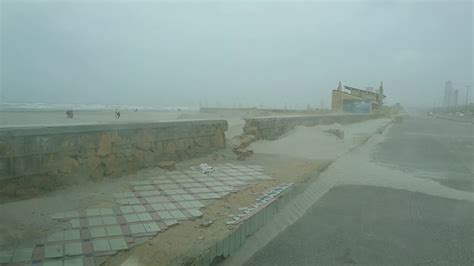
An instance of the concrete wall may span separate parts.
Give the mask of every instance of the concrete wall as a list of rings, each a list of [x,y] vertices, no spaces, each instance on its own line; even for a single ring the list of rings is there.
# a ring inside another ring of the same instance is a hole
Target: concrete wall
[[[259,108],[229,108],[207,107],[200,108],[200,112],[205,113],[213,114],[217,114],[223,117],[232,116],[246,117],[255,116],[283,115],[298,115],[319,114],[323,114],[331,112],[327,109],[296,110],[292,109],[281,109]]]
[[[86,176],[95,179],[105,176],[118,176],[123,174],[132,173],[143,168],[156,166],[159,161],[179,160],[209,153],[214,150],[225,147],[225,138],[224,133],[228,127],[227,122],[223,120],[194,120],[192,121],[176,121],[153,123],[113,124],[105,125],[88,125],[0,129],[0,179],[5,181],[40,176],[56,177]]]
[[[331,123],[347,124],[359,122],[380,117],[382,115],[376,114],[335,114],[331,115],[318,115],[296,116],[265,117],[251,118],[245,118],[244,134],[255,135],[259,139],[274,140],[297,126],[313,126],[321,124],[333,124]]]

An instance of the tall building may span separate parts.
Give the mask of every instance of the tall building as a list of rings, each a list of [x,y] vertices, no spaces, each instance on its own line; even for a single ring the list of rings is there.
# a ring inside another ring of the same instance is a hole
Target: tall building
[[[453,92],[453,88],[452,83],[451,81],[447,81],[445,84],[444,96],[444,100],[443,105],[445,108],[449,108],[452,106],[452,102],[453,96],[452,97]]]
[[[458,104],[458,98],[459,92],[458,90],[454,90],[453,97],[453,103],[452,103],[454,108],[457,108]]]

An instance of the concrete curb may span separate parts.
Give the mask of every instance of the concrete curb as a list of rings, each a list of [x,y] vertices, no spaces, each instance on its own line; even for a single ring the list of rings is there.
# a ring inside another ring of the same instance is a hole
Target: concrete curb
[[[245,242],[250,237],[258,231],[271,220],[278,213],[299,194],[305,189],[301,186],[296,188],[292,186],[260,210],[239,224],[238,228],[225,238],[214,244],[209,248],[200,256],[193,261],[191,265],[201,266],[215,265],[215,263],[222,260],[226,257],[233,255]]]
[[[453,121],[457,122],[470,124],[474,124],[474,120],[472,118],[469,122],[469,120],[463,120],[450,117],[436,115],[435,117],[440,119],[444,119]]]
[[[310,173],[306,177],[312,178],[310,183],[295,185],[289,188],[272,201],[265,206],[259,211],[240,223],[238,228],[225,238],[214,244],[203,253],[187,265],[200,266],[204,266],[215,265],[220,262],[224,261],[225,258],[233,255],[242,247],[246,240],[260,230],[259,234],[266,236],[275,236],[287,227],[295,222],[318,200],[331,189],[330,183],[319,183],[315,182],[317,177],[329,168],[334,161],[317,172]],[[366,143],[373,135],[382,133],[393,121],[393,120],[381,126],[365,140],[356,146],[348,150],[346,153],[353,151]],[[272,237],[256,238],[252,246],[259,247],[264,246]],[[262,227],[271,222],[272,226]],[[278,219],[272,220],[278,215]]]

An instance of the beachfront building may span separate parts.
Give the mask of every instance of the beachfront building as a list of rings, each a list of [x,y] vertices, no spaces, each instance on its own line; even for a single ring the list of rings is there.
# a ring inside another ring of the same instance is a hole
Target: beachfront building
[[[378,91],[374,92],[347,86],[342,86],[341,82],[339,82],[338,88],[332,91],[332,103],[331,107],[332,111],[338,112],[359,113],[368,113],[377,112],[381,110],[383,105],[383,100],[385,97],[383,88],[383,84],[381,81]]]

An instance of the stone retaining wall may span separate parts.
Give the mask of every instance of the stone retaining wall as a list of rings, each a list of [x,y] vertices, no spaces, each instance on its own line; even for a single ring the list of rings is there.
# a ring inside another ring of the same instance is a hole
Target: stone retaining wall
[[[113,124],[103,125],[87,125],[21,128],[8,128],[0,129],[0,181],[8,181],[27,177],[42,176],[55,177],[86,176],[94,179],[106,176],[119,176],[123,174],[132,173],[143,168],[156,166],[159,161],[180,160],[208,153],[216,149],[225,147],[225,132],[228,127],[226,120],[195,120],[191,121],[176,121],[152,123]]]
[[[331,123],[347,124],[354,123],[381,117],[381,114],[336,114],[332,115],[313,115],[291,116],[265,117],[261,117],[245,118],[244,134],[249,135],[255,135],[257,139],[274,140],[297,126],[313,126],[323,124],[333,124]]]

